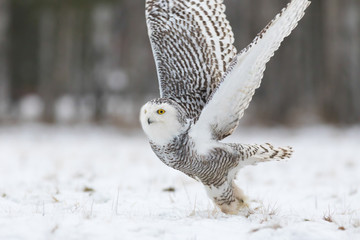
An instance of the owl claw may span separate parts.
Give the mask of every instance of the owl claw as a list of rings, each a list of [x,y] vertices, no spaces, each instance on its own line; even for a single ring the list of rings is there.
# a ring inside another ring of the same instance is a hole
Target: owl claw
[[[233,215],[242,215],[246,217],[247,217],[254,212],[253,211],[249,206],[248,202],[248,198],[246,197],[241,189],[235,185],[234,181],[232,185],[232,186],[234,201],[233,201],[229,204],[225,204],[219,205],[217,204],[223,213]]]
[[[248,202],[243,199],[235,198],[235,201],[234,201],[229,204],[218,205],[218,206],[223,213],[231,215],[241,215],[247,217],[249,217],[254,211],[249,207]]]

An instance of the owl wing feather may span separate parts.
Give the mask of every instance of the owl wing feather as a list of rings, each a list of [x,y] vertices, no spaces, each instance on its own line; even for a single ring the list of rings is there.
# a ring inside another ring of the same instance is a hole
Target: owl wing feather
[[[310,1],[304,0],[292,0],[257,36],[250,45],[240,52],[230,65],[221,83],[210,98],[211,99],[204,108],[198,120],[192,128],[190,133],[192,137],[201,141],[208,139],[220,140],[231,134],[237,127],[240,119],[249,105],[255,91],[260,85],[267,63],[274,54],[275,51],[279,48],[281,43],[291,32],[297,25],[298,21],[303,17],[305,9],[309,6]]]
[[[234,40],[233,33],[225,14],[225,7],[222,0],[146,0],[146,16],[148,31],[157,69],[161,97],[173,99],[185,108],[189,118],[194,119],[198,118],[203,108],[218,85],[232,60],[236,57],[237,52],[233,44]]]

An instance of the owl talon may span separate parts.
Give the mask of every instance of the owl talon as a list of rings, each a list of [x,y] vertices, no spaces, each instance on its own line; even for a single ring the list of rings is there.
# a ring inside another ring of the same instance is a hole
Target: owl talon
[[[218,206],[223,213],[233,215],[242,215],[248,217],[251,213],[252,215],[253,211],[249,206],[248,199],[240,188],[236,186],[234,182],[229,186],[232,187],[232,193],[233,199],[230,203],[228,202],[219,202],[215,197],[214,200],[215,204]]]
[[[231,215],[241,215],[246,217],[250,216],[254,212],[249,206],[247,202],[243,199],[237,199],[236,197],[235,201],[234,201],[229,204],[227,204],[217,205],[223,213]]]

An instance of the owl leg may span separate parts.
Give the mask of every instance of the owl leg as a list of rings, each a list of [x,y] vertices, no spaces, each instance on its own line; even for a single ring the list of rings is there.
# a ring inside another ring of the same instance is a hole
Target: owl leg
[[[222,185],[218,187],[210,186],[205,186],[207,191],[208,195],[220,209],[223,213],[228,214],[232,214],[234,215],[243,212],[245,216],[249,213],[249,209],[247,201],[247,197],[246,197],[241,189],[235,184],[233,180],[227,181]]]
[[[257,163],[269,161],[274,160],[279,161],[286,158],[290,158],[293,152],[292,147],[275,147],[268,143],[260,145],[254,144],[255,145],[243,144],[228,144],[240,154],[240,165],[256,165]]]

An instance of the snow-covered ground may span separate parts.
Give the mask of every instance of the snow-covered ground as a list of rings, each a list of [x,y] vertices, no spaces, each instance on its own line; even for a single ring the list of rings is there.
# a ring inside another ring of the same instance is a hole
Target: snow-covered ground
[[[290,161],[264,163],[257,166],[244,168],[240,171],[237,182],[249,197],[255,213],[249,216],[227,216],[216,210],[200,184],[182,174],[163,165],[152,152],[142,132],[130,133],[110,127],[101,128],[88,126],[72,127],[50,127],[34,125],[0,127],[0,240],[25,239],[103,239],[262,239],[360,239],[360,127],[342,129],[320,126],[292,129],[275,128],[269,129],[240,127],[236,135],[226,140],[247,143],[263,143],[268,142],[278,145],[292,145],[296,151]]]

